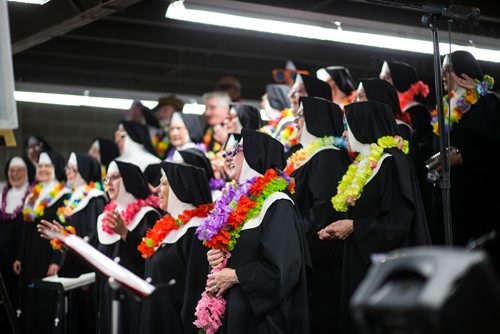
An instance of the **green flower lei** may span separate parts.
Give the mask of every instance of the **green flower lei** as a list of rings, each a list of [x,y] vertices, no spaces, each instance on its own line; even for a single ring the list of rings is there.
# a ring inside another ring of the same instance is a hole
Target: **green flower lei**
[[[373,171],[378,165],[380,159],[384,153],[384,149],[393,148],[398,148],[406,154],[409,152],[408,142],[399,136],[385,136],[378,139],[376,143],[370,144],[370,153],[364,158],[360,153],[350,166],[337,187],[337,193],[331,200],[333,206],[336,211],[342,212],[346,212],[349,206],[354,206],[356,201],[361,196],[364,187],[373,173]]]

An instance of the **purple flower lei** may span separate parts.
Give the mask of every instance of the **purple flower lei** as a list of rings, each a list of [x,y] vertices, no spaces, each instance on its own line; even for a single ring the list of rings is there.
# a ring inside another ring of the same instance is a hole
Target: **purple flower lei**
[[[227,225],[227,221],[230,214],[235,208],[241,196],[246,194],[251,186],[255,183],[257,177],[253,177],[240,185],[236,183],[231,183],[224,189],[221,198],[216,203],[213,209],[207,218],[204,219],[202,223],[197,229],[195,233],[197,234],[200,241],[206,240],[210,241],[218,232],[222,228]]]
[[[27,188],[25,195],[24,195],[22,200],[21,205],[16,208],[13,213],[8,214],[6,211],[7,200],[7,196],[8,190],[12,187],[5,186],[2,192],[2,201],[0,210],[1,216],[2,221],[13,220],[21,213],[23,209],[24,203],[28,195],[31,191],[32,185],[33,187],[34,182],[31,182]]]
[[[210,190],[219,190],[223,189],[226,183],[226,182],[224,179],[220,178],[219,179],[215,178],[211,178],[209,181],[209,184]]]

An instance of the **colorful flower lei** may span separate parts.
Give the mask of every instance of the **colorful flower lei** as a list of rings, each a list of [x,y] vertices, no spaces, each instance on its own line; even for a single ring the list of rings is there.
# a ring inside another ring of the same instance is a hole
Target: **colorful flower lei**
[[[274,137],[283,144],[285,148],[285,152],[289,152],[290,148],[298,144],[298,141],[296,135],[297,131],[296,128],[296,124],[292,122],[292,123],[286,125],[284,129],[278,134]],[[280,121],[286,117],[294,116],[291,110],[287,108],[282,111],[280,116],[274,119],[269,121],[268,124],[260,128],[259,131],[266,133],[272,136],[274,136]]]
[[[30,193],[31,191],[32,183],[30,183],[26,190],[25,194],[22,199],[21,203],[13,212],[9,214],[6,212],[7,200],[7,194],[10,188],[7,186],[5,186],[2,192],[2,201],[0,211],[1,215],[0,217],[2,221],[14,220],[23,210],[25,200]]]
[[[215,249],[221,249],[225,254],[225,261],[227,260],[236,245],[239,234],[245,223],[258,215],[265,200],[273,193],[287,189],[293,192],[294,181],[283,173],[270,168],[263,176],[254,177],[241,184],[231,183],[225,190],[220,200],[218,200],[210,214],[197,229],[196,233],[205,246]],[[195,314],[197,318],[194,324],[207,333],[215,333],[221,325],[221,319],[225,311],[225,301],[223,297],[217,297],[209,292],[208,283],[196,308]],[[211,270],[212,274],[225,268],[225,263]]]
[[[404,111],[407,105],[415,99],[415,96],[420,95],[426,98],[429,93],[429,87],[420,80],[420,81],[416,82],[411,85],[409,89],[402,93],[398,92],[398,94],[400,105],[401,110]]]
[[[399,136],[385,136],[378,139],[376,143],[370,144],[370,151],[368,155],[363,157],[360,153],[351,164],[339,183],[336,195],[332,197],[331,201],[335,210],[341,212],[346,212],[349,206],[354,206],[357,199],[359,199],[367,182],[372,174],[374,169],[378,166],[379,161],[383,154],[385,149],[392,148],[398,148],[406,154],[409,152],[408,142]]]
[[[58,239],[51,239],[50,242],[51,247],[52,245],[53,250],[57,250],[61,252],[63,252],[63,246],[62,242]],[[64,229],[60,230],[59,231],[60,234],[65,235],[73,234],[74,236],[76,233],[76,231],[74,227],[70,225],[66,226],[65,225]]]
[[[167,132],[162,130],[158,130],[152,137],[152,144],[159,158],[164,159],[170,146],[169,138]]]
[[[136,201],[129,204],[127,206],[124,210],[120,212],[126,226],[127,227],[141,209],[146,206],[150,206],[155,208],[159,208],[159,200],[158,196],[154,195],[150,195],[149,197],[144,200],[142,199],[137,199]],[[110,201],[105,207],[103,212],[105,215],[115,211],[117,206],[116,201]],[[107,227],[105,224],[102,224],[102,230],[107,233],[111,235],[115,234],[115,232]]]
[[[186,224],[194,217],[203,218],[207,217],[209,213],[213,208],[214,204],[210,203],[211,204],[203,204],[192,210],[184,210],[177,218],[167,215],[156,221],[155,225],[147,231],[146,235],[138,247],[138,249],[141,253],[143,258],[148,258],[153,255],[158,247],[171,231],[179,229]]]
[[[316,139],[316,140],[305,147],[297,151],[289,157],[287,165],[284,171],[285,174],[289,176],[298,168],[315,152],[322,147],[329,146],[334,146],[339,148],[343,148],[347,149],[346,141],[344,137],[324,136]]]
[[[206,131],[203,137],[203,143],[207,152],[210,152],[209,147],[213,137],[213,128],[209,127]],[[214,139],[213,143],[213,147],[211,151],[215,152],[219,152],[220,151],[222,147],[221,144]]]
[[[25,222],[33,222],[37,218],[43,216],[45,209],[57,196],[64,188],[64,184],[58,183],[49,193],[35,208],[34,205],[37,200],[38,199],[43,188],[43,183],[38,183],[33,189],[29,198],[23,209],[23,216]]]
[[[449,132],[453,127],[453,125],[459,123],[465,113],[470,109],[472,105],[477,103],[481,97],[485,95],[493,88],[494,82],[494,78],[486,74],[483,81],[475,80],[475,85],[473,89],[468,90],[460,96],[456,103],[456,107],[450,112],[449,111],[448,101],[455,96],[453,91],[448,95],[444,96],[443,101],[443,112],[445,116],[445,132]],[[432,116],[431,123],[435,134],[439,135],[438,113],[437,108],[432,111],[431,116]]]
[[[81,195],[73,199],[70,203],[69,199],[64,201],[64,206],[58,208],[56,214],[58,218],[61,223],[65,224],[71,216],[78,205],[89,193],[93,189],[97,189],[103,191],[105,190],[101,182],[92,182],[85,187]]]

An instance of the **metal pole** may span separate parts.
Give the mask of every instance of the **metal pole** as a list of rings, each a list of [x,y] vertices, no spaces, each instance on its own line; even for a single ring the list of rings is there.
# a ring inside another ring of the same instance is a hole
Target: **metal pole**
[[[450,169],[447,156],[447,151],[445,139],[446,135],[445,126],[445,117],[443,109],[443,98],[441,74],[441,68],[438,33],[438,26],[441,16],[431,14],[429,25],[432,31],[432,35],[434,51],[434,73],[436,97],[437,102],[439,135],[439,144],[441,168],[440,179],[440,184],[442,195],[442,207],[444,227],[445,244],[450,247],[453,245],[453,241],[451,213],[450,186]]]

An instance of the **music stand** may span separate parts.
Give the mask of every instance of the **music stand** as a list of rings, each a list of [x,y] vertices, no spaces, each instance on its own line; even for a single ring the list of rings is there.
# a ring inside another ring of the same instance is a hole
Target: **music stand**
[[[83,274],[75,278],[70,278],[54,276],[49,276],[42,279],[37,279],[33,281],[35,287],[56,291],[58,294],[58,301],[56,313],[55,312],[54,326],[58,328],[60,320],[59,316],[61,313],[61,306],[62,308],[62,333],[67,333],[68,329],[67,323],[68,305],[68,294],[75,289],[91,284],[95,282],[95,272],[88,272],[90,273]]]
[[[59,240],[69,249],[79,256],[91,266],[109,279],[110,286],[113,290],[112,325],[112,334],[118,333],[118,324],[120,304],[120,300],[119,296],[122,290],[129,292],[136,297],[140,299],[146,298],[152,294],[156,288],[152,285],[100,252],[77,235],[64,235],[48,230],[44,232],[50,238]]]

